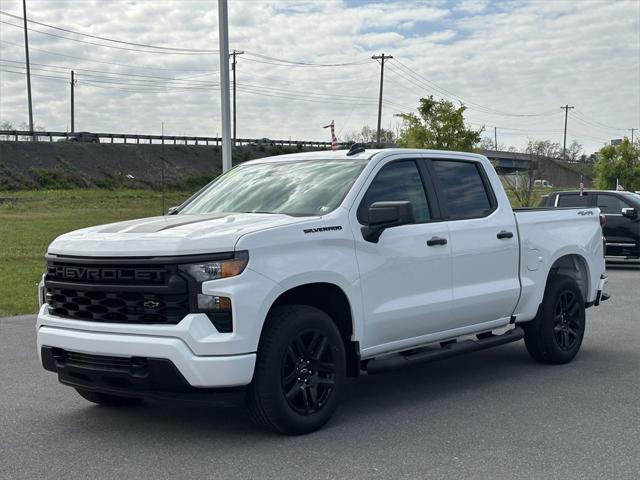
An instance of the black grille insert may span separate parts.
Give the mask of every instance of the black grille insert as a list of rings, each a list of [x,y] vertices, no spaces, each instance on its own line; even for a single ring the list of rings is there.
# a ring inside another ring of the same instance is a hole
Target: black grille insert
[[[166,294],[147,292],[96,291],[77,289],[46,287],[46,300],[50,307],[51,313],[57,316],[75,319],[102,322],[150,324],[176,324],[189,313],[189,299],[187,293],[179,294]]]

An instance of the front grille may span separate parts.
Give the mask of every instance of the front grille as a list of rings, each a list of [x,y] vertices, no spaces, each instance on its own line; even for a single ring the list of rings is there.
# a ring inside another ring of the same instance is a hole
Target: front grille
[[[45,278],[45,301],[49,306],[51,315],[76,320],[115,323],[150,324],[177,324],[190,312],[189,281],[178,272],[177,264],[164,264],[157,260],[148,262],[138,259],[96,259],[47,256],[47,272]]]
[[[47,287],[46,292],[46,301],[49,305],[51,314],[61,317],[89,321],[119,323],[156,324],[177,324],[183,317],[189,313],[189,301],[187,293],[179,294],[162,294],[150,292],[119,291],[105,290],[88,290],[65,288],[57,288]]]

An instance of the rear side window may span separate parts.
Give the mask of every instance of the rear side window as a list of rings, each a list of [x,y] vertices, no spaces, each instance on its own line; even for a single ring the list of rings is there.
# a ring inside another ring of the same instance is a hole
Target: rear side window
[[[562,195],[559,195],[557,206],[560,207],[587,207],[590,202],[590,197],[586,195],[581,196],[577,194],[566,194]]]
[[[598,195],[598,206],[603,214],[617,214],[621,215],[622,208],[627,208],[630,206],[625,202],[617,197],[612,195]]]
[[[366,192],[360,207],[359,218],[372,203],[383,201],[410,201],[412,204],[416,222],[421,223],[429,221],[430,215],[426,195],[420,174],[414,161],[408,160],[388,164],[378,173]]]
[[[445,196],[446,209],[449,219],[454,219],[476,218],[488,215],[493,209],[493,204],[478,165],[474,162],[469,162],[442,160],[434,160],[432,164]]]

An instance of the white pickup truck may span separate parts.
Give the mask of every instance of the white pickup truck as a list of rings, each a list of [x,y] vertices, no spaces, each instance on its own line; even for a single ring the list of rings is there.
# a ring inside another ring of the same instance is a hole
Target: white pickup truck
[[[87,228],[60,236],[47,248],[47,269],[40,287],[41,305],[37,320],[37,348],[43,366],[89,401],[106,405],[125,405],[151,398],[191,395],[215,399],[240,392],[255,422],[278,433],[299,434],[319,429],[334,413],[347,376],[375,373],[522,340],[534,360],[554,365],[571,361],[580,348],[585,328],[585,308],[600,304],[606,279],[601,221],[598,208],[533,209],[513,211],[498,176],[486,158],[476,154],[410,149],[368,150],[357,144],[348,151],[303,153],[249,161],[222,175],[168,215]]]

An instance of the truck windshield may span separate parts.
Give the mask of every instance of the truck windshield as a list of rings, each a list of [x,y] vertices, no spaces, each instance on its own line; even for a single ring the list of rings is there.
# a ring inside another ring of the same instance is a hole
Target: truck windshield
[[[318,160],[286,161],[239,165],[217,179],[182,210],[180,214],[235,213],[277,213],[295,216],[310,216],[323,215],[337,208],[366,164],[366,160],[340,159],[342,160]]]

